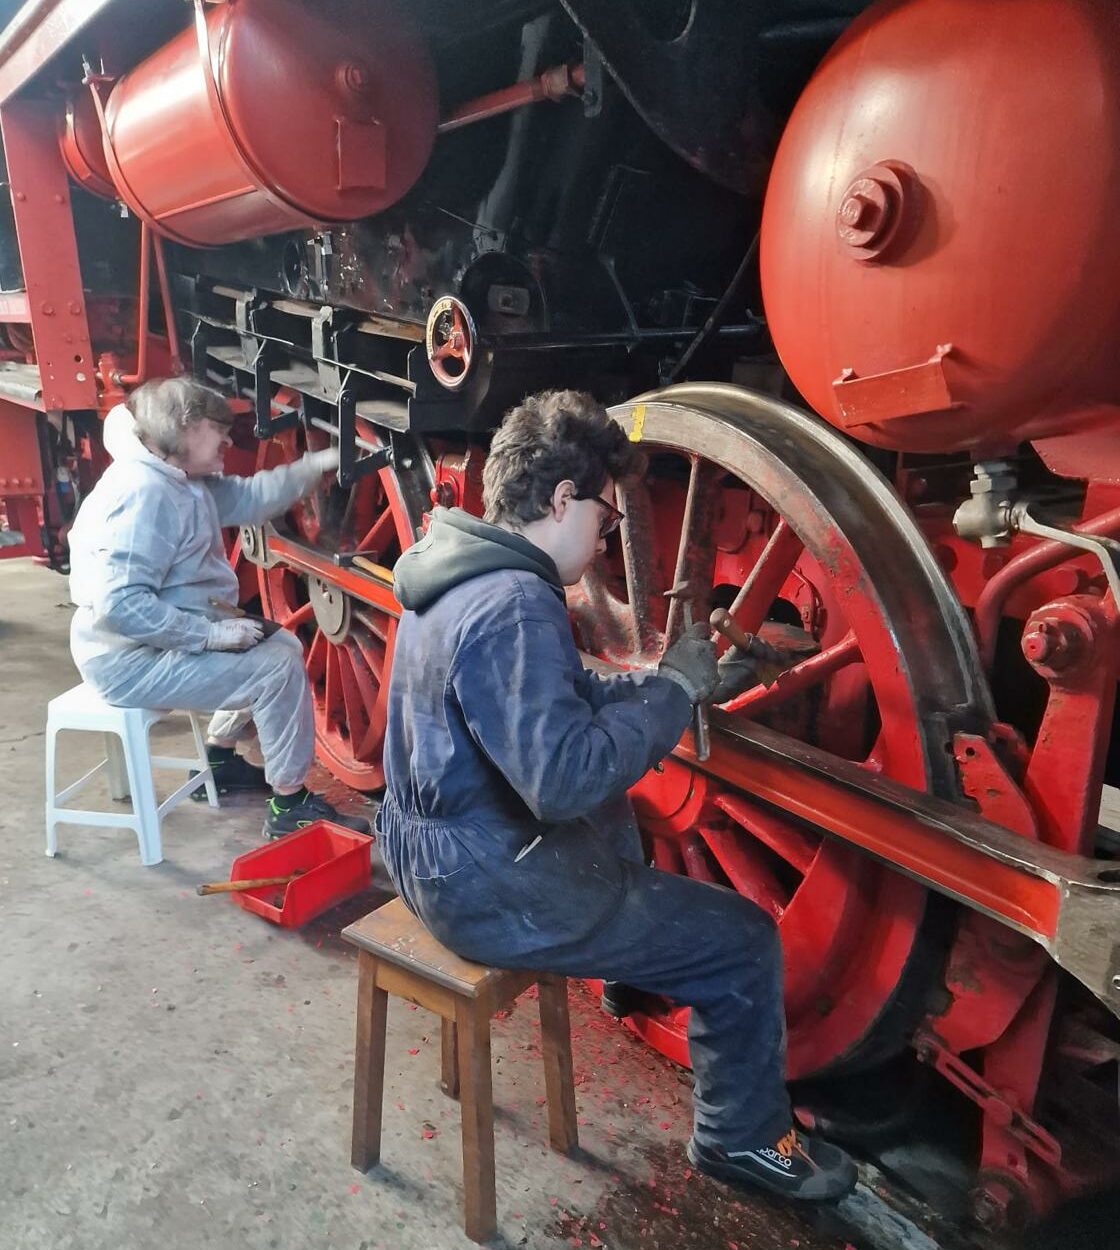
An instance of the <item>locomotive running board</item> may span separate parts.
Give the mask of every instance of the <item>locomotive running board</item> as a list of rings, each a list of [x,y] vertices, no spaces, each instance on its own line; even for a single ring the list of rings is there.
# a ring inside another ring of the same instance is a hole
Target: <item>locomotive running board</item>
[[[690,764],[811,825],[819,833],[844,840],[924,884],[1010,926],[1042,945],[1055,961],[1120,1017],[1120,862],[1072,855],[1027,839],[946,800],[914,790],[755,723],[747,724],[713,709],[711,757],[700,763],[687,735],[675,752]]]

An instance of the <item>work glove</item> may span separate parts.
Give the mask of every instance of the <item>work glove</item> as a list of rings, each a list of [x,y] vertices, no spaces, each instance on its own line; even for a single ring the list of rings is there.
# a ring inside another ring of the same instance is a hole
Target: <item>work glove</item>
[[[332,447],[320,451],[310,452],[303,457],[304,462],[320,474],[337,471],[340,463],[340,456],[337,447]]]
[[[710,640],[710,628],[707,622],[699,621],[688,627],[676,641],[665,651],[658,668],[658,675],[670,679],[683,688],[693,704],[709,700],[719,683],[715,644]]]
[[[245,651],[258,644],[263,636],[263,625],[258,621],[245,618],[235,618],[210,622],[204,649],[214,651]]]
[[[758,684],[771,685],[793,662],[789,654],[778,649],[756,636],[751,641],[750,651],[746,653],[733,644],[720,659],[718,665],[720,680],[711,700],[714,704],[726,703]]]
[[[718,705],[728,702],[758,684],[762,679],[758,659],[732,645],[718,661],[719,682],[712,696],[711,702]]]

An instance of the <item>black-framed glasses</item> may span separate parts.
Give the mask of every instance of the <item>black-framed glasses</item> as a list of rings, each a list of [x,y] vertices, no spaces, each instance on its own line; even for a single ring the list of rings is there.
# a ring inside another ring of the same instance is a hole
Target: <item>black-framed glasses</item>
[[[616,531],[621,523],[625,518],[625,514],[598,494],[590,495],[574,495],[573,498],[580,500],[592,500],[600,505],[606,514],[600,524],[599,531],[599,537],[604,540],[611,534]]]

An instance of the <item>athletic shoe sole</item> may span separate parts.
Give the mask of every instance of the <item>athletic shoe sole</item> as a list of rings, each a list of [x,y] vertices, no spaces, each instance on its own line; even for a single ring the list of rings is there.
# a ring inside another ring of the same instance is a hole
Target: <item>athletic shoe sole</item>
[[[852,1192],[857,1182],[858,1177],[853,1166],[851,1180],[845,1188],[832,1194],[808,1197],[799,1193],[791,1186],[768,1182],[766,1177],[746,1171],[743,1167],[730,1162],[726,1164],[719,1160],[711,1160],[699,1154],[691,1138],[686,1147],[687,1158],[696,1168],[707,1175],[729,1184],[750,1189],[757,1189],[791,1201],[812,1205],[834,1203],[839,1201]]]

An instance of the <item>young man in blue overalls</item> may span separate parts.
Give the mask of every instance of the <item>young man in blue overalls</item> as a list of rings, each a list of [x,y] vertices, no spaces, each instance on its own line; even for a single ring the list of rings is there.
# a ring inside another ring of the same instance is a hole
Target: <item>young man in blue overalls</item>
[[[428,533],[396,565],[396,591],[404,610],[396,638],[385,748],[386,791],[377,826],[387,867],[404,901],[440,941],[465,958],[497,966],[600,979],[690,1005],[689,1045],[695,1076],[692,1163],[712,1175],[807,1201],[839,1198],[855,1184],[855,1168],[843,1151],[795,1131],[784,1081],[784,1021],[780,941],[773,920],[735,892],[647,867],[626,790],[675,747],[699,701],[725,701],[753,681],[748,662],[735,655],[719,664],[702,622],[666,650],[657,671],[603,679],[583,669],[565,608],[564,587],[577,583],[619,520],[613,485],[641,468],[641,455],[592,397],[568,391],[533,396],[509,413],[495,436],[484,473],[485,521],[458,510],[436,509]]]

